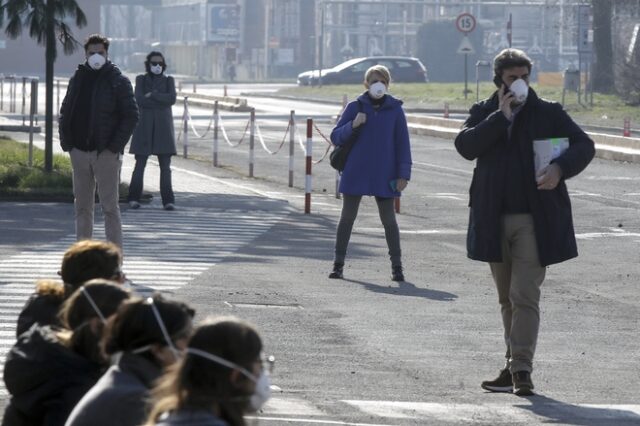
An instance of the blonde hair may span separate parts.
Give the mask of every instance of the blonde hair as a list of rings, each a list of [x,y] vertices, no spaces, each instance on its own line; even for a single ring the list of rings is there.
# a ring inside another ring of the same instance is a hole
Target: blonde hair
[[[364,81],[367,84],[374,73],[381,77],[386,86],[389,86],[391,79],[391,77],[389,69],[383,65],[378,64],[371,67],[365,72]]]

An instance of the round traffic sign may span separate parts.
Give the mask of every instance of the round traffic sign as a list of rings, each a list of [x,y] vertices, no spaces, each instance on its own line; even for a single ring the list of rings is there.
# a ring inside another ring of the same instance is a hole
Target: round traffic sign
[[[459,31],[465,33],[470,33],[475,29],[476,25],[476,20],[474,16],[469,13],[461,13],[456,19],[456,26]]]

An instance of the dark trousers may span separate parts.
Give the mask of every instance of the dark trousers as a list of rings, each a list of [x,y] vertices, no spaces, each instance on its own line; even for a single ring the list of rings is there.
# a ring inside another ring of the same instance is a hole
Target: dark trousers
[[[359,206],[362,196],[343,194],[343,206],[337,231],[334,262],[339,263],[344,263],[353,225],[357,216]],[[375,197],[377,204],[380,218],[384,228],[386,240],[388,246],[390,259],[393,266],[397,266],[401,265],[401,254],[399,228],[396,220],[394,206],[394,198],[389,198]]]
[[[157,156],[160,168],[160,187],[162,202],[163,206],[169,203],[175,203],[174,193],[172,188],[171,171],[170,167],[171,159],[171,154],[161,154]],[[136,163],[131,179],[129,191],[128,201],[140,201],[143,188],[144,172],[148,158],[146,155],[135,155]]]

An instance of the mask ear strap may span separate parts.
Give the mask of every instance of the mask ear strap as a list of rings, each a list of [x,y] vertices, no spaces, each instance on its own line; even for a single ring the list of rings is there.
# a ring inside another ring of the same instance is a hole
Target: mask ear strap
[[[218,356],[202,350],[195,348],[187,348],[186,352],[191,354],[196,355],[231,369],[236,369],[253,381],[257,383],[258,379],[255,375],[250,372],[245,368],[239,365]]]
[[[170,349],[174,355],[177,360],[179,357],[179,352],[173,343],[157,308],[154,303],[152,296],[146,299],[146,303],[150,305],[155,317],[157,322],[166,341]]]
[[[82,287],[80,287],[82,294],[85,296],[89,303],[97,314],[101,320],[103,324],[106,324],[106,320],[104,316],[100,310],[92,297],[83,285]]]

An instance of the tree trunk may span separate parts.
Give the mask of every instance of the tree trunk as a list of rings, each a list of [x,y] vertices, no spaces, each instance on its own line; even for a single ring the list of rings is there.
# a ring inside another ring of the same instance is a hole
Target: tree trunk
[[[593,90],[602,93],[611,93],[614,89],[613,65],[612,26],[612,2],[609,0],[592,0],[593,12],[593,17],[594,47],[596,59],[593,70],[592,77]]]
[[[56,54],[56,45],[54,25],[55,0],[47,0],[46,9],[46,41],[45,60],[46,64],[45,79],[46,94],[45,121],[45,159],[44,164],[45,168],[45,172],[52,172],[53,166],[53,97],[54,75],[54,65]]]

